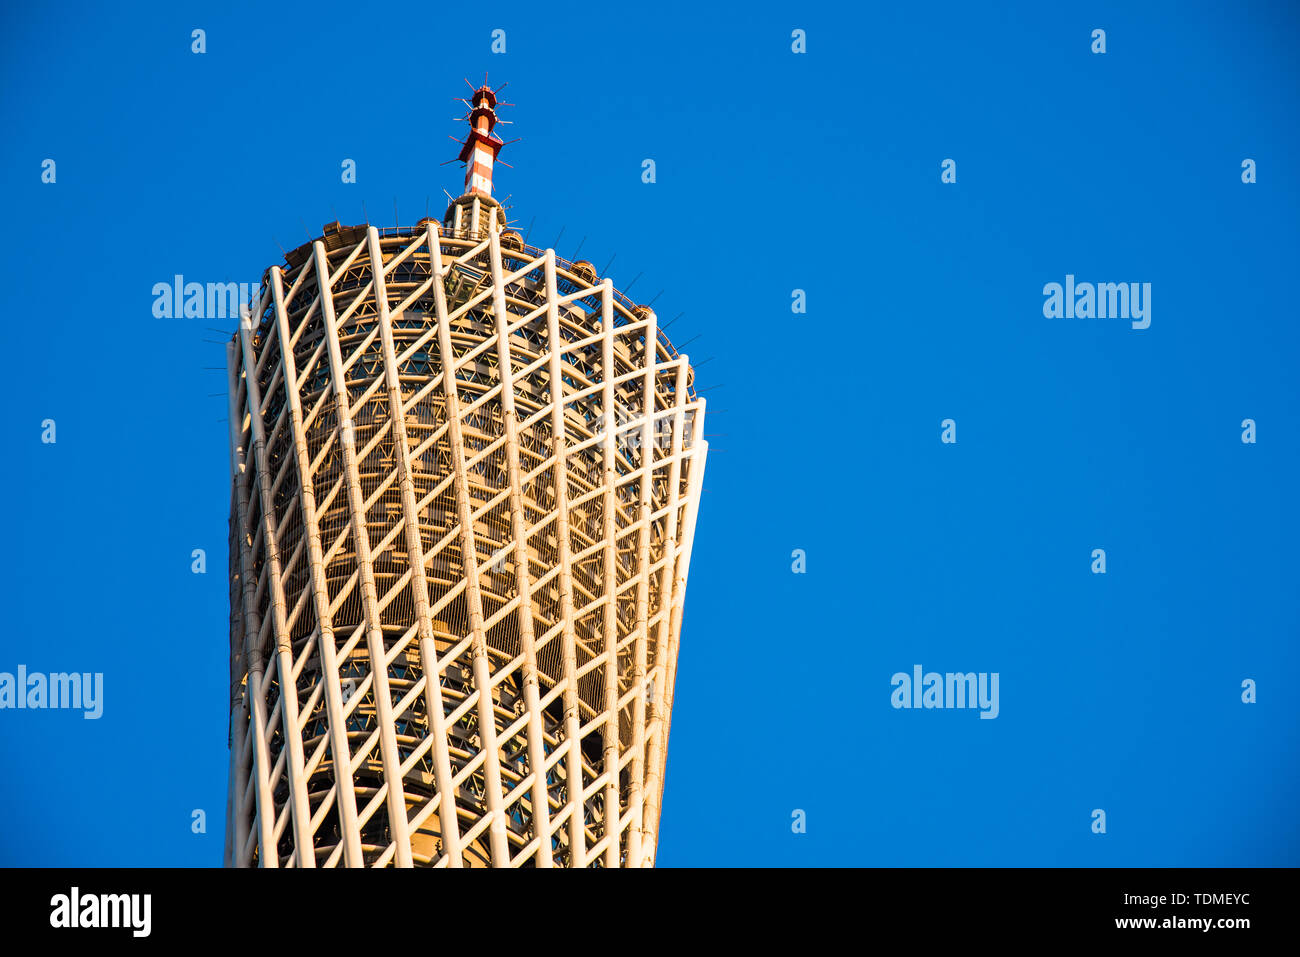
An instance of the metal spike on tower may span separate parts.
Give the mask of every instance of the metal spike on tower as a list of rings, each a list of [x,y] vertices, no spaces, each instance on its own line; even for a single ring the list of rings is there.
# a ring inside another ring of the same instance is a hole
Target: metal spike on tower
[[[590,264],[527,245],[492,194],[497,94],[484,84],[469,101],[465,191],[443,215],[408,226],[331,225],[268,271],[228,348],[232,483],[230,530],[231,755],[225,860],[230,866],[648,866],[655,860],[685,592],[707,449],[693,369],[662,332],[653,309],[632,302]]]

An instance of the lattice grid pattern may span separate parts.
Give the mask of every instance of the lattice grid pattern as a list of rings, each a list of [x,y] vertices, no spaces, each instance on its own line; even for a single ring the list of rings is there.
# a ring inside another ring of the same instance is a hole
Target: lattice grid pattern
[[[475,198],[450,210],[446,228],[427,219],[414,229],[336,228],[269,271],[255,305],[228,347],[232,454],[231,580],[232,724],[226,862],[238,866],[640,866],[654,863],[684,593],[707,446],[690,364],[664,338],[652,309],[634,306],[584,264],[570,264],[502,229],[499,205]]]

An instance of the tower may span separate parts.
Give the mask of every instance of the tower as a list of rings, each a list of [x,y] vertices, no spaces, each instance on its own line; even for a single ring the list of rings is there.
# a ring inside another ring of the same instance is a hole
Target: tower
[[[225,863],[238,866],[642,866],[654,861],[683,605],[707,446],[690,361],[667,341],[651,308],[633,303],[592,267],[525,244],[492,194],[493,167],[503,144],[495,135],[497,92],[483,86],[469,100],[465,191],[443,215],[409,227],[331,226],[270,270],[227,349],[231,432],[231,761]]]

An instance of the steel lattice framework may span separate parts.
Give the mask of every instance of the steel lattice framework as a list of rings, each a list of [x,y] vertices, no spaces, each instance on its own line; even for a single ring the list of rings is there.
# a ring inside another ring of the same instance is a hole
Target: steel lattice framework
[[[228,350],[232,458],[231,577],[232,725],[226,863],[239,866],[641,866],[654,861],[683,602],[707,446],[690,363],[667,342],[651,309],[631,303],[590,267],[523,244],[491,197],[469,193],[452,204],[443,223],[425,219],[414,228],[333,227],[270,270]]]

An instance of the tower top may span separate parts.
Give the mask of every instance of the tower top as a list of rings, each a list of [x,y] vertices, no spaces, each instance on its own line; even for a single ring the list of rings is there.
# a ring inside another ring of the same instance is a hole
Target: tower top
[[[469,123],[469,131],[457,159],[466,166],[465,185],[465,195],[475,195],[491,198],[493,169],[497,156],[505,144],[493,132],[499,120],[496,113],[499,90],[504,89],[505,83],[495,91],[485,84],[473,90],[470,99],[462,99],[469,109],[464,118]]]

